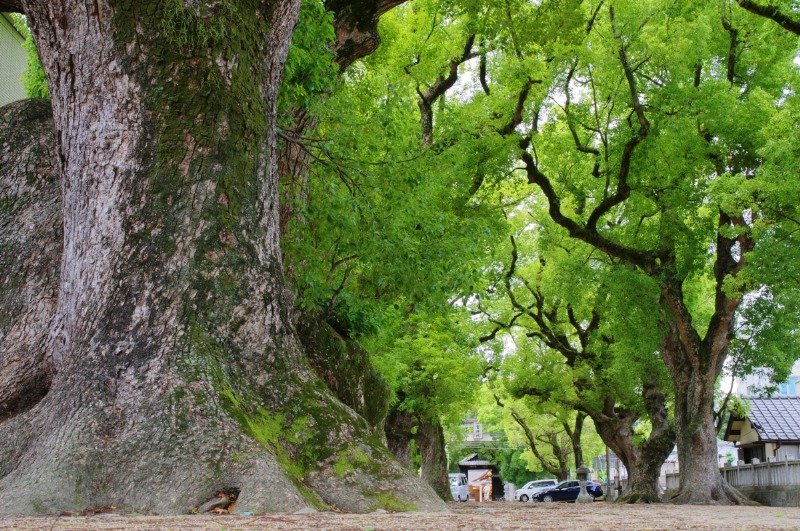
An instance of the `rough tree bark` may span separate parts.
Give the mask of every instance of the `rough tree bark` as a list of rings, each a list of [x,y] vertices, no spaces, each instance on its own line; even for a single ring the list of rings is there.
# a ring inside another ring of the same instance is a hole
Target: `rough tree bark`
[[[38,100],[35,104],[4,109],[0,125],[4,130],[0,147],[0,170],[4,175],[0,204],[0,423],[36,404],[47,392],[48,385],[44,355],[50,320],[55,309],[58,285],[58,271],[62,236],[58,178],[55,169],[58,165],[49,102]],[[27,123],[28,127],[9,129],[10,124]]]
[[[680,487],[671,500],[677,503],[700,504],[716,503],[721,504],[732,503],[750,505],[754,503],[728,484],[719,471],[715,416],[713,408],[716,379],[721,372],[726,355],[729,341],[728,332],[732,326],[734,311],[730,310],[729,323],[721,323],[722,328],[717,335],[718,342],[701,340],[687,320],[679,318],[669,323],[669,329],[662,343],[662,355],[667,363],[675,388],[675,419],[677,435]],[[666,304],[685,316],[676,298],[678,286],[668,284],[663,291]],[[723,295],[729,305],[739,305]],[[694,352],[686,352],[693,347]]]
[[[598,433],[605,444],[619,457],[628,472],[628,485],[626,493],[615,501],[622,503],[655,503],[661,501],[658,484],[662,464],[671,451],[675,443],[675,430],[673,424],[669,421],[666,398],[658,386],[651,382],[644,385],[643,395],[645,406],[651,425],[651,431],[647,439],[637,444],[635,441],[634,426],[641,416],[635,411],[615,408],[613,402],[607,401],[602,411],[593,411],[591,415]]]
[[[413,431],[417,424],[415,417],[409,412],[399,410],[396,406],[391,408],[387,417],[385,424],[385,433],[388,447],[398,461],[406,467],[410,467],[410,444],[414,437]]]
[[[19,290],[3,269],[2,288],[29,298],[3,316],[1,378],[14,371],[38,401],[19,402],[19,392],[0,396],[0,512],[35,513],[80,510],[99,505],[156,513],[186,513],[221,490],[239,490],[238,511],[294,510],[310,504],[359,511],[374,510],[390,495],[405,499],[421,509],[442,509],[432,492],[393,460],[364,420],[336,399],[311,370],[296,339],[281,271],[275,154],[275,97],[299,2],[242,0],[186,2],[78,1],[49,2],[29,0],[24,4],[51,88],[54,140],[31,137],[27,144],[42,147],[35,160],[25,157],[27,146],[15,144],[14,132],[39,133],[49,128],[40,104],[25,102],[4,109],[0,139],[5,158],[0,169],[4,204],[20,204],[26,193],[47,193],[50,165],[60,177],[64,240],[58,257],[41,258],[31,246],[21,248],[20,260],[60,261],[60,270],[26,271]],[[36,376],[15,369],[7,356],[15,344],[32,345]],[[58,229],[44,217],[35,221],[29,240],[47,233],[46,250],[58,241]],[[28,207],[20,218],[4,218],[3,232],[22,234],[34,211]],[[55,275],[55,303],[25,294],[32,285],[49,286]],[[354,465],[344,482],[331,466],[342,459]],[[23,320],[51,314],[46,331]],[[60,198],[24,199],[48,206]],[[13,168],[24,168],[27,188],[19,186],[21,173]]]
[[[419,429],[416,439],[421,457],[420,475],[434,490],[442,500],[451,501],[452,497],[449,484],[448,471],[448,466],[443,429],[438,419],[422,418],[419,424]]]

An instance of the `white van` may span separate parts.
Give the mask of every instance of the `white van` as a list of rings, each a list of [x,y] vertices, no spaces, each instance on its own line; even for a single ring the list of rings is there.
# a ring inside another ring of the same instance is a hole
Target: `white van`
[[[466,502],[468,499],[469,495],[467,483],[467,475],[460,473],[449,473],[450,490],[454,500]]]

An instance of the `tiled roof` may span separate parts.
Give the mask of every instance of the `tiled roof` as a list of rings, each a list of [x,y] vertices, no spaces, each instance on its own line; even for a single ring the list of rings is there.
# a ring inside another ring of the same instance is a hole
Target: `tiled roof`
[[[477,452],[466,457],[459,462],[459,466],[495,466],[491,462],[479,459]]]
[[[750,406],[750,412],[747,416],[762,441],[800,441],[800,397],[788,397],[756,398],[745,398]]]

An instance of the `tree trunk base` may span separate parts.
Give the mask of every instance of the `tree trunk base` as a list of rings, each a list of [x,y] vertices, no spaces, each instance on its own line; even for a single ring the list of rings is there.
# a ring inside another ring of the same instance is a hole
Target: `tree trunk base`
[[[697,505],[730,505],[759,506],[760,504],[748,498],[735,488],[730,485],[721,478],[717,485],[712,488],[710,492],[704,492],[696,488],[681,489],[667,501],[672,504]]]
[[[55,140],[48,102],[24,101],[0,108],[0,244],[0,264],[15,264],[0,268],[0,327],[0,475],[0,514],[27,515],[78,513],[112,505],[115,511],[145,514],[186,514],[197,510],[221,491],[238,493],[234,512],[292,512],[307,507],[356,512],[416,510],[445,512],[447,508],[428,485],[404,469],[384,446],[379,419],[372,425],[337,398],[312,369],[291,328],[264,329],[263,323],[270,321],[263,308],[247,312],[246,300],[239,309],[251,319],[221,341],[221,331],[205,320],[209,312],[197,312],[191,320],[173,308],[187,308],[166,289],[139,288],[119,291],[120,311],[103,313],[91,328],[92,337],[53,371],[47,369],[46,329],[29,323],[50,322],[55,306],[52,301],[62,249],[60,190],[52,185],[57,166],[53,160]],[[19,398],[39,380],[47,383],[24,403]],[[153,311],[130,314],[138,304]],[[161,295],[165,304],[150,303]]]
[[[191,405],[175,396],[176,385],[166,385],[172,378],[163,378],[156,387],[170,388],[169,394],[160,395],[147,385],[142,393],[124,390],[134,407],[116,408],[108,403],[76,404],[64,398],[70,386],[56,387],[38,405],[0,425],[0,456],[5,465],[0,478],[0,514],[34,514],[77,513],[97,507],[114,506],[116,511],[146,514],[189,514],[221,491],[239,491],[234,512],[293,512],[305,507],[363,513],[381,509],[393,511],[442,511],[447,509],[428,486],[404,469],[379,442],[381,438],[371,435],[364,420],[324,392],[317,394],[318,406],[306,407],[317,426],[281,423],[283,412],[241,419],[217,404]],[[218,394],[211,388],[201,394],[210,398]]]
[[[616,499],[614,503],[625,504],[644,504],[661,503],[662,501],[657,492],[637,490],[633,490]]]

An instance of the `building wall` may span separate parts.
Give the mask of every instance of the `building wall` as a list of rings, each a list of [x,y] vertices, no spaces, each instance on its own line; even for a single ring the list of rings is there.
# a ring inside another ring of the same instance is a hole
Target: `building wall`
[[[27,97],[21,82],[20,77],[25,69],[27,60],[25,51],[22,47],[23,39],[13,26],[7,14],[0,13],[0,106],[22,99]]]
[[[760,371],[755,374],[749,375],[742,379],[736,381],[736,392],[738,395],[761,396],[763,388],[771,386],[768,375],[768,371]],[[800,358],[793,366],[789,378],[784,382],[778,385],[776,391],[772,396],[800,396]]]
[[[774,454],[778,460],[795,459],[800,459],[800,445],[781,445]]]

